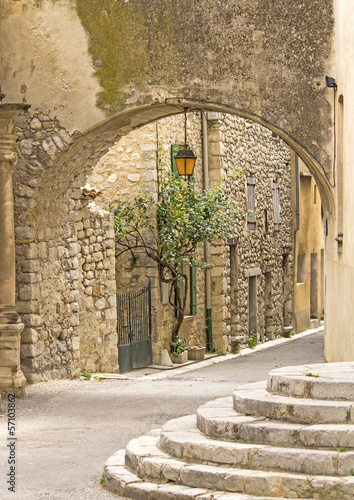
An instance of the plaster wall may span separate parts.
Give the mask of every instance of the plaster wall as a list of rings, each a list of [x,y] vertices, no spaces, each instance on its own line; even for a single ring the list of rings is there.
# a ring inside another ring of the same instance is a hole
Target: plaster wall
[[[326,263],[325,267],[326,279],[326,319],[325,354],[327,361],[350,361],[354,359],[354,327],[353,314],[354,292],[354,229],[352,217],[354,206],[353,192],[354,188],[354,178],[352,168],[354,160],[354,147],[353,143],[354,127],[352,118],[354,111],[354,99],[352,91],[354,83],[354,67],[353,63],[354,41],[354,4],[349,0],[339,0],[335,2],[336,8],[336,63],[335,76],[338,87],[335,97],[336,101],[337,124],[338,120],[339,98],[343,95],[343,122],[342,133],[337,128],[336,175],[336,198],[337,206],[336,217],[329,220],[329,234],[326,238]],[[341,209],[343,214],[343,244],[335,240],[341,230],[338,215]],[[339,161],[342,156],[343,164],[343,191],[341,195],[339,184],[340,166]]]
[[[324,244],[322,211],[321,208],[321,201],[316,183],[303,162],[299,158],[299,176],[298,180],[299,186],[299,228],[296,232],[296,223],[295,210],[296,206],[295,189],[293,189],[295,257],[294,268],[294,331],[300,332],[318,325],[323,316],[322,289],[323,281],[322,272],[324,263],[322,263]],[[311,254],[317,254],[317,274],[316,285],[313,283],[312,285],[317,287],[317,303],[315,308],[312,304],[312,315],[311,313],[311,280],[314,280],[314,275],[311,276]],[[301,273],[299,270],[299,256],[304,256],[305,265]],[[295,175],[295,158],[292,154],[293,171]],[[317,320],[311,323],[311,316]]]
[[[110,117],[124,109],[160,102],[172,97],[196,99],[227,105],[275,127],[299,148],[313,168],[330,173],[330,144],[332,124],[328,113],[330,105],[323,79],[333,63],[333,0],[305,0],[298,2],[231,0],[204,2],[197,0],[133,0],[56,0],[2,0],[1,6],[2,85],[8,100],[19,101],[24,97],[33,107],[55,113],[64,127],[72,133],[76,130],[83,132],[106,117]]]

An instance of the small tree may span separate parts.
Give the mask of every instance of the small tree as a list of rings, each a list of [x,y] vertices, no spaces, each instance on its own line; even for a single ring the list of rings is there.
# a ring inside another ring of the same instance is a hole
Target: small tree
[[[175,308],[177,319],[172,332],[172,342],[176,338],[184,318],[187,297],[188,277],[183,272],[183,263],[203,269],[213,266],[197,259],[196,250],[198,243],[226,240],[235,232],[235,222],[241,215],[238,211],[234,202],[227,194],[225,188],[225,181],[221,179],[213,186],[199,193],[185,183],[176,175],[163,168],[159,174],[159,195],[154,197],[151,193],[143,191],[133,198],[126,199],[118,203],[115,207],[110,206],[114,211],[114,222],[116,241],[122,249],[118,256],[127,251],[144,253],[157,263],[161,281],[170,284],[169,297],[169,304]]]

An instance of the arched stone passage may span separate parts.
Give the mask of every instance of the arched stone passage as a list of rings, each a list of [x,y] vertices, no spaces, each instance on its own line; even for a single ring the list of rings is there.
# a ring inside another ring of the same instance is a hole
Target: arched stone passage
[[[23,337],[24,341],[22,348],[24,370],[27,378],[33,382],[48,377],[74,377],[80,373],[79,327],[84,322],[80,318],[80,292],[82,280],[80,273],[82,255],[78,233],[91,228],[87,224],[95,218],[89,209],[85,212],[86,223],[82,218],[81,187],[85,185],[88,174],[111,145],[131,131],[161,118],[182,113],[185,108],[195,111],[206,110],[237,115],[265,126],[280,137],[302,157],[321,187],[325,209],[328,214],[333,210],[330,187],[320,163],[297,141],[286,131],[264,118],[228,105],[200,100],[170,98],[160,103],[126,109],[93,127],[83,134],[75,134],[71,136],[56,123],[52,133],[35,149],[26,151],[26,139],[21,139],[19,148],[22,153],[18,171],[19,182],[23,182],[27,170],[38,177],[29,176],[28,187],[16,191],[17,207],[17,242],[18,304],[19,312],[26,326]],[[114,277],[110,276],[108,271],[93,291],[93,304],[99,303],[97,314],[105,313],[107,345],[111,351],[111,364],[101,367],[105,371],[115,371],[117,357],[114,350],[115,340],[115,312],[113,305],[115,292]],[[95,259],[108,259],[113,239],[111,234],[95,252]],[[28,121],[50,119],[35,111],[34,116],[27,116]],[[101,218],[109,234],[109,218],[102,213]],[[28,279],[37,281],[39,275],[42,282],[28,284]],[[30,197],[21,205],[21,196]]]
[[[249,111],[238,109],[228,105],[211,102],[201,99],[167,98],[164,102],[146,106],[139,106],[121,112],[99,123],[84,133],[71,144],[66,151],[53,158],[52,162],[53,166],[45,172],[42,181],[42,189],[46,190],[46,186],[54,184],[54,179],[60,171],[61,187],[58,194],[59,196],[68,189],[71,181],[82,174],[86,175],[90,168],[94,166],[100,157],[108,150],[110,146],[132,130],[138,128],[161,118],[180,113],[185,109],[193,111],[212,111],[233,114],[253,121],[269,129],[276,134],[298,154],[307,166],[314,177],[319,188],[326,217],[330,217],[334,208],[330,182],[325,169],[315,157],[295,138],[286,130],[282,129],[279,125],[271,123],[264,117],[256,115]],[[47,199],[42,196],[39,200]]]

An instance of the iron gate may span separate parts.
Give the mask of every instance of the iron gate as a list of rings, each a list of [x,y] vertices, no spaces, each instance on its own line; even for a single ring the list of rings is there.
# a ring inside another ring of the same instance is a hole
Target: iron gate
[[[151,283],[147,287],[135,294],[117,295],[118,354],[119,370],[123,372],[147,366],[152,363],[151,334]]]

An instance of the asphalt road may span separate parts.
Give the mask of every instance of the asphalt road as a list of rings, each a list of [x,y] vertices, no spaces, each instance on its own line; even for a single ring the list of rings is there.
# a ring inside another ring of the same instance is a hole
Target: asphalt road
[[[7,424],[8,420],[6,413],[0,419],[0,499],[38,500],[43,499],[68,500],[111,500],[119,498],[99,486],[99,481],[105,462],[109,456],[119,449],[124,448],[131,439],[159,427],[168,420],[175,417],[194,413],[200,404],[216,398],[231,395],[234,389],[243,384],[266,379],[268,372],[275,367],[324,362],[323,353],[323,333],[318,332],[310,335],[295,337],[288,342],[276,345],[268,343],[267,348],[223,362],[218,358],[207,367],[201,368],[194,364],[195,370],[186,372],[181,369],[165,372],[160,379],[146,379],[145,372],[152,374],[151,370],[141,370],[132,376],[141,377],[135,379],[54,381],[28,386],[26,397],[16,400],[16,493],[8,492],[7,475],[9,471],[8,457],[9,453]],[[3,401],[2,410],[6,409],[7,401]]]

